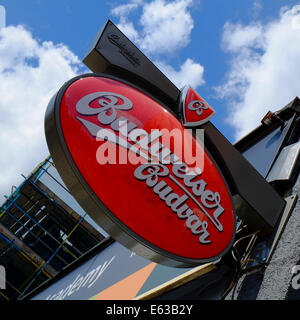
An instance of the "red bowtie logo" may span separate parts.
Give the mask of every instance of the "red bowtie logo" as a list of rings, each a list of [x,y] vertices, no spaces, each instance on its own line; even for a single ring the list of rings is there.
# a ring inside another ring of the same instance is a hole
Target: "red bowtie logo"
[[[194,127],[199,126],[205,123],[215,114],[215,110],[196,92],[190,87],[185,87],[181,95],[181,102],[183,125],[186,127]]]

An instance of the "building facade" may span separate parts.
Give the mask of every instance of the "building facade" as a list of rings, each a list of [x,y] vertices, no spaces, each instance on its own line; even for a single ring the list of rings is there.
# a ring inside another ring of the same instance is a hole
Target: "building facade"
[[[138,256],[109,237],[90,220],[86,221],[86,214],[72,198],[60,179],[49,157],[29,178],[47,194],[50,202],[56,201],[61,208],[67,208],[69,213],[62,221],[70,219],[70,211],[75,221],[63,232],[57,233],[57,239],[61,239],[60,243],[56,243],[52,236],[47,236],[46,225],[40,227],[42,216],[35,211],[37,217],[30,225],[26,214],[19,209],[22,203],[16,201],[16,205],[8,207],[28,183],[28,179],[14,192],[2,207],[1,225],[14,232],[14,236],[32,248],[40,260],[39,265],[32,267],[33,271],[25,285],[17,287],[20,292],[28,287],[23,293],[11,294],[11,298],[40,300],[49,299],[60,300],[77,299],[175,299],[244,299],[248,300],[263,299],[300,299],[299,262],[300,224],[299,175],[300,127],[299,123],[300,99],[296,98],[286,106],[274,114],[269,121],[263,123],[235,144],[236,148],[268,182],[287,203],[275,229],[269,234],[261,235],[259,229],[249,231],[243,220],[238,221],[235,241],[231,251],[217,261],[193,268],[173,268],[157,264]],[[16,259],[11,252],[18,250],[5,238],[2,242],[3,251],[1,264]],[[12,227],[21,217],[26,218],[17,230]],[[53,249],[37,249],[42,240]],[[7,287],[16,286],[12,279],[8,277]],[[81,227],[77,234],[73,231],[80,220]],[[29,240],[29,236],[35,228],[39,232]],[[41,175],[47,167],[52,168],[48,175]],[[55,182],[54,186],[45,180],[50,178]],[[27,190],[27,197],[35,199]],[[78,211],[70,210],[72,205]],[[7,267],[8,274],[11,267]],[[0,290],[4,294],[8,291]]]

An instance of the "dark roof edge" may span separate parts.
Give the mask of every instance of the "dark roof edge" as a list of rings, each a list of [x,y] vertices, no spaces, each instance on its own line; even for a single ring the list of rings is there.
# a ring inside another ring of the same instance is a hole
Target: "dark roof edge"
[[[245,136],[233,144],[236,149],[241,152],[245,151],[247,149],[257,141],[279,126],[279,123],[274,122],[273,124],[269,125],[262,124],[257,127],[251,131]],[[300,114],[300,99],[296,96],[294,99],[281,109],[275,112],[274,113],[284,121],[286,121],[292,117],[295,113]]]

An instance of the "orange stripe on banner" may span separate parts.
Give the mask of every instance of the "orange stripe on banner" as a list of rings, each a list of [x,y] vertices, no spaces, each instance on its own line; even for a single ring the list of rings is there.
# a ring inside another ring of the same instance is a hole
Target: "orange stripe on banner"
[[[150,275],[157,264],[156,263],[152,263],[132,274],[126,278],[122,280],[107,288],[94,297],[95,300],[130,300],[136,297],[136,296]]]

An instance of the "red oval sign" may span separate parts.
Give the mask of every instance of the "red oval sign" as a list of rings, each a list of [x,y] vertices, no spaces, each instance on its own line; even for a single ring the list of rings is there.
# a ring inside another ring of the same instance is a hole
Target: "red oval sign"
[[[201,144],[181,123],[174,115],[154,99],[133,86],[121,80],[103,75],[87,75],[73,79],[64,86],[48,106],[45,123],[48,146],[57,168],[68,188],[81,205],[94,220],[116,240],[141,255],[157,262],[174,266],[189,266],[208,262],[217,259],[231,247],[235,231],[235,220],[231,196],[223,177],[211,157]],[[192,162],[195,151],[198,156],[197,161]],[[171,139],[163,139],[171,131]],[[193,154],[184,150],[193,150]]]

